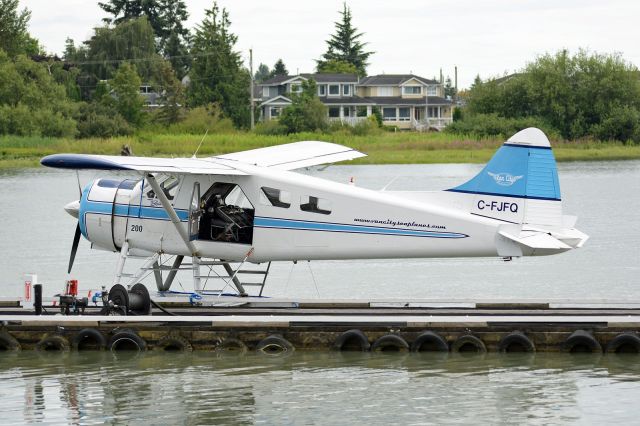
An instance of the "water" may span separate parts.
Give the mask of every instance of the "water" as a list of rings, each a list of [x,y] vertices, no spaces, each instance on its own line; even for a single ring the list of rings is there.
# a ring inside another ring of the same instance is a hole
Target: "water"
[[[0,353],[0,424],[44,423],[49,424],[141,423],[152,424],[441,424],[445,423],[512,424],[570,424],[637,423],[640,369],[637,356],[612,355],[604,356],[550,354],[446,356],[422,354],[341,354],[322,352],[297,352],[285,358],[250,354],[240,357],[218,357],[211,353],[176,354],[152,353],[126,358],[106,353],[43,354],[28,352],[17,354]],[[578,228],[592,236],[583,249],[552,257],[523,259],[507,263],[492,259],[458,259],[300,263],[276,265],[266,288],[267,294],[297,297],[379,297],[461,299],[544,299],[640,301],[640,161],[560,164],[560,177],[566,214],[578,214]],[[3,219],[0,223],[0,296],[18,296],[22,290],[22,273],[37,271],[48,295],[62,289],[75,222],[61,209],[64,204],[77,198],[77,185],[73,172],[37,169],[0,174]],[[411,189],[435,190],[453,186],[478,172],[480,165],[422,165],[418,166],[343,166],[312,173],[343,182],[355,175],[357,184],[368,188]],[[110,283],[115,266],[115,254],[92,251],[82,240],[73,274],[83,290]],[[83,183],[100,174],[82,173]]]

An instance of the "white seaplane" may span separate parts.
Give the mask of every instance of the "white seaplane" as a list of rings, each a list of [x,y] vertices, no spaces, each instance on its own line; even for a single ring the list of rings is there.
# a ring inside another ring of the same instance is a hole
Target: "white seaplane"
[[[540,129],[528,128],[509,138],[479,174],[460,186],[437,192],[376,191],[296,173],[291,170],[360,158],[365,154],[341,145],[315,141],[306,141],[204,158],[153,158],[68,154],[49,155],[41,160],[41,165],[58,168],[126,171],[139,176],[136,180],[105,178],[94,180],[82,190],[80,199],[65,206],[67,212],[79,220],[68,266],[71,270],[81,233],[96,249],[119,251],[120,255],[113,284],[135,285],[145,273],[155,272],[158,290],[168,291],[178,269],[193,269],[194,291],[202,291],[201,265],[222,265],[241,296],[248,293],[237,275],[245,262],[270,265],[271,261],[456,257],[511,257],[550,255],[581,247],[589,237],[574,228],[576,217],[564,215],[555,159],[548,139]],[[137,273],[127,277],[122,273],[125,262],[131,255],[148,257]],[[173,265],[158,264],[161,255],[173,255]],[[159,278],[162,271],[169,271],[165,279]],[[183,263],[184,257],[191,257],[191,264]]]

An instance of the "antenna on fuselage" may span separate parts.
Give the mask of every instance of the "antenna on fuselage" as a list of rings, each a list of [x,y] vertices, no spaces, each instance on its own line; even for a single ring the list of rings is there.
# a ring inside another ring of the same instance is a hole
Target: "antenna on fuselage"
[[[202,145],[202,144],[208,133],[208,129],[207,129],[195,152],[194,153],[191,158],[194,159],[196,158],[196,155]]]

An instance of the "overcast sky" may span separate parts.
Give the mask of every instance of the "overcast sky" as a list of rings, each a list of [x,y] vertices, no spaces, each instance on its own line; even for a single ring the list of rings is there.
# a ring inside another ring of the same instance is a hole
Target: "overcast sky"
[[[363,39],[375,54],[370,57],[369,74],[413,73],[426,77],[437,76],[441,67],[445,76],[454,74],[454,66],[458,65],[459,87],[468,87],[478,73],[484,78],[519,70],[538,55],[567,48],[574,52],[580,47],[604,53],[620,52],[628,62],[640,65],[640,0],[459,0],[451,1],[412,0],[394,1],[368,0],[351,0],[347,3],[352,10],[354,25],[365,34]],[[221,0],[217,3],[229,11],[232,31],[239,37],[237,47],[248,65],[248,48],[254,49],[254,70],[261,61],[272,67],[278,58],[282,58],[290,72],[313,72],[316,58],[326,51],[326,43],[342,8],[342,0]],[[61,54],[66,37],[70,37],[78,43],[90,37],[92,30],[106,15],[97,5],[97,0],[21,0],[21,6],[33,11],[29,30],[49,52]],[[204,9],[213,3],[209,0],[188,0],[190,28],[204,18]]]

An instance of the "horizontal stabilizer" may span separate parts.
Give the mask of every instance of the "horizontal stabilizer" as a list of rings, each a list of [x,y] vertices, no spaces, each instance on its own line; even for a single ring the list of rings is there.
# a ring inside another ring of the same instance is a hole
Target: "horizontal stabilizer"
[[[303,141],[287,144],[261,148],[211,157],[212,160],[229,160],[252,165],[264,167],[269,167],[281,170],[292,170],[300,168],[332,163],[354,159],[366,156],[366,154],[345,146],[328,142],[316,141]]]

